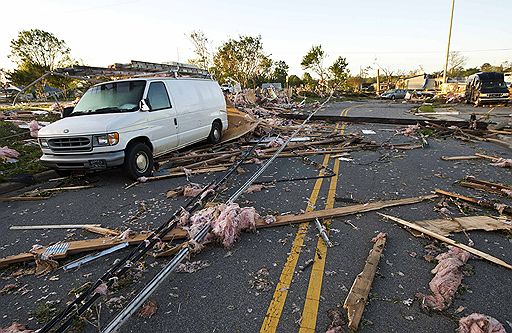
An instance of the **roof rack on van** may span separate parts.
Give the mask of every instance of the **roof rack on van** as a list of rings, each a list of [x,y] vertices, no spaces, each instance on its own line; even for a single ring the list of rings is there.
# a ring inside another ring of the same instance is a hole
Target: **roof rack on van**
[[[164,76],[171,75],[175,77],[183,76],[187,76],[207,78],[212,78],[211,74],[206,70],[200,68],[195,65],[176,62],[156,63],[132,60],[129,64],[116,63],[107,67],[75,66],[59,69],[56,71],[58,72],[72,76],[85,76],[89,77],[94,76],[136,77],[151,76]]]

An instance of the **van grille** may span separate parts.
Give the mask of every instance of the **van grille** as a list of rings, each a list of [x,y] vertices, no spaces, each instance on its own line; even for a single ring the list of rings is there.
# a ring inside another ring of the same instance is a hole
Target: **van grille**
[[[50,149],[55,152],[69,152],[88,151],[92,151],[91,137],[70,137],[68,138],[61,138],[49,139],[48,142]]]

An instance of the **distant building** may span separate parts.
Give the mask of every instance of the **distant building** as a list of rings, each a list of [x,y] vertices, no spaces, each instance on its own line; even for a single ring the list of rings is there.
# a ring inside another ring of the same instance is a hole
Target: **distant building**
[[[408,90],[435,90],[439,89],[442,83],[442,78],[432,78],[426,73],[416,75],[399,79],[397,83],[397,87]]]
[[[282,84],[280,83],[264,83],[261,85],[261,89],[265,89],[272,88],[277,91],[279,91],[283,89]]]

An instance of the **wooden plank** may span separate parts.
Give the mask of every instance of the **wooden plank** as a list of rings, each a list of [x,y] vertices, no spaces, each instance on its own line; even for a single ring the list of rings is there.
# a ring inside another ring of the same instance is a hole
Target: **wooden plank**
[[[415,223],[420,226],[425,228],[431,231],[444,236],[448,236],[452,233],[475,230],[493,231],[504,230],[512,230],[512,225],[509,225],[498,219],[488,216],[468,216],[464,217],[458,217],[450,219],[437,219],[417,221]]]
[[[477,159],[482,159],[482,157],[474,155],[470,155],[466,156],[443,156],[442,155],[441,160],[448,161],[468,160]]]
[[[349,292],[343,306],[347,313],[348,319],[348,326],[351,330],[356,331],[360,322],[377,269],[386,241],[386,235],[378,237],[367,259],[364,267],[361,273],[357,275]]]
[[[454,198],[474,204],[485,208],[498,210],[497,205],[492,202],[486,200],[469,197],[455,193],[438,189],[435,189],[435,193],[447,196]],[[500,213],[504,213],[512,215],[512,207],[502,204],[499,209]]]
[[[34,201],[45,200],[49,198],[50,197],[44,197],[40,196],[32,197],[14,196],[12,197],[0,197],[0,201]]]
[[[105,228],[98,226],[87,226],[89,227],[84,227],[84,229],[90,232],[106,236],[116,236],[120,235],[120,232],[111,229]]]
[[[387,215],[380,213],[376,213],[388,219],[415,230],[446,243],[450,245],[458,247],[479,257],[504,267],[512,270],[512,266],[504,261],[486,253],[453,240],[444,236],[438,234],[418,225],[402,219],[393,216]]]
[[[26,230],[47,229],[81,229],[89,227],[101,227],[101,224],[64,224],[62,225],[29,225],[25,226],[17,225],[12,226],[8,229],[13,230]]]
[[[259,228],[273,227],[277,225],[282,225],[298,223],[310,221],[317,218],[320,219],[333,218],[364,212],[372,211],[388,207],[412,204],[417,203],[438,197],[435,195],[428,195],[418,197],[381,201],[335,208],[316,211],[295,215],[285,215],[276,217],[276,222],[271,224],[267,224],[263,222],[257,224],[258,229]]]

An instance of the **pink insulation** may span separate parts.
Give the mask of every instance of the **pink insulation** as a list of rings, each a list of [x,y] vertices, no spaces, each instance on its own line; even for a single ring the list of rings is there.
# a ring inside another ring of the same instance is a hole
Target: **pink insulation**
[[[462,268],[470,257],[470,253],[456,247],[450,247],[449,251],[441,254],[436,257],[438,264],[431,272],[435,275],[429,284],[432,294],[433,295],[424,295],[418,292],[417,296],[422,300],[422,307],[434,310],[441,311],[450,305],[455,294],[463,278]]]
[[[501,158],[496,161],[497,162],[491,163],[491,165],[504,168],[512,168],[512,159],[505,159]]]
[[[26,329],[24,325],[19,323],[13,322],[10,326],[2,328],[0,328],[0,333],[32,333],[36,331]]]
[[[0,148],[0,159],[5,158],[9,158],[7,159],[13,158],[15,159],[19,157],[20,153],[17,151],[6,146]]]
[[[245,191],[245,193],[250,193],[259,192],[266,188],[264,185],[260,184],[252,184],[254,185],[250,185]]]
[[[30,130],[30,134],[33,138],[37,138],[38,136],[38,132],[41,127],[37,120],[32,120],[28,125]]]
[[[199,211],[193,215],[189,217],[188,226],[184,227],[192,238],[205,224],[210,224],[212,229],[209,240],[216,240],[222,243],[226,248],[230,248],[239,237],[242,231],[255,230],[257,221],[265,220],[256,212],[254,207],[240,207],[237,203],[232,203],[228,205],[224,204],[220,204],[214,207],[209,207]],[[187,217],[183,213],[180,219],[181,223]]]
[[[472,313],[470,316],[464,317],[459,320],[459,326],[456,332],[459,333],[506,333],[505,329],[501,323],[495,319],[489,316],[477,313]]]
[[[276,148],[282,146],[284,144],[284,140],[281,138],[278,137],[274,139],[266,144],[266,147],[269,148]]]
[[[188,184],[183,187],[183,196],[188,197],[194,197],[203,191],[203,187],[198,184]]]
[[[415,135],[417,130],[421,128],[420,127],[417,123],[416,125],[409,125],[405,128],[400,131],[399,134],[401,134],[405,136],[413,136]]]

